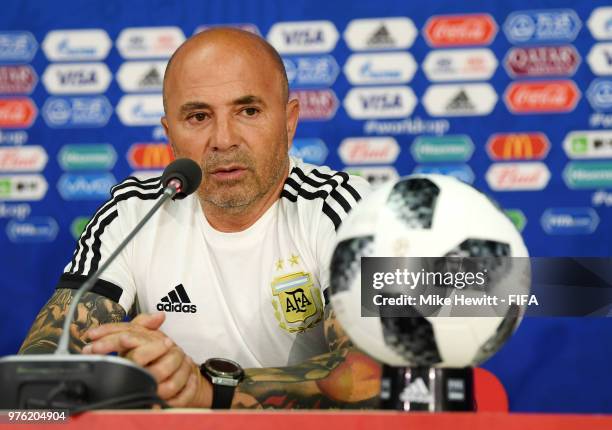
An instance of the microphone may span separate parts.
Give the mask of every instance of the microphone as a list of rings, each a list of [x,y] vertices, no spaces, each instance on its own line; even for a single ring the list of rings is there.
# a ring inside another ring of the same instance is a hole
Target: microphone
[[[202,179],[202,171],[198,165],[193,160],[186,158],[177,159],[167,166],[162,175],[161,180],[162,184],[167,187],[172,184],[174,185],[178,184],[178,187],[176,195],[173,199],[182,199],[196,191],[200,184]]]
[[[63,325],[63,329],[54,354],[14,355],[0,359],[0,386],[8,388],[0,392],[0,409],[29,408],[53,408],[62,407],[74,410],[87,408],[121,406],[113,403],[113,399],[123,399],[133,407],[159,402],[156,395],[157,385],[152,375],[147,371],[124,358],[113,356],[94,356],[72,355],[69,350],[70,329],[80,298],[91,289],[102,274],[143,227],[168,199],[182,199],[196,191],[201,183],[202,172],[197,163],[190,159],[182,158],[174,161],[167,166],[161,178],[161,182],[165,187],[161,196],[154,205],[126,237],[98,270],[86,280],[73,297]]]

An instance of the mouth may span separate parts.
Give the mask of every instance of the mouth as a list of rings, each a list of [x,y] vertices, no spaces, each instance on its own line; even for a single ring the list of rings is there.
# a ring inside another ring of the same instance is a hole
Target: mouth
[[[240,179],[247,172],[247,168],[243,166],[239,165],[228,165],[224,166],[218,167],[211,171],[210,175],[217,180],[223,181]]]

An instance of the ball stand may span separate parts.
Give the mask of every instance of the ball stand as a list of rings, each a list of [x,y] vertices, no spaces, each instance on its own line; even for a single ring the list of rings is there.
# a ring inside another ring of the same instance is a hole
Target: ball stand
[[[381,387],[381,409],[409,411],[418,411],[441,412],[459,411],[464,412],[475,411],[476,407],[474,395],[474,375],[473,368],[440,368],[418,367],[395,367],[384,365],[382,374]]]

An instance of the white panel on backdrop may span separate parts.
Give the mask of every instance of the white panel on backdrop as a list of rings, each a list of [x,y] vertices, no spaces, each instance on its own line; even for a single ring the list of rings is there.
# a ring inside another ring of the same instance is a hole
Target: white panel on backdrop
[[[406,49],[411,47],[418,34],[418,32],[412,20],[406,17],[388,17],[384,18],[356,19],[351,21],[344,32],[343,37],[349,48],[356,51],[369,50],[402,49]]]
[[[332,51],[335,47],[339,37],[338,32],[334,24],[330,21],[322,21],[279,22],[273,25],[267,35],[268,42],[274,46],[279,53],[284,54],[319,53],[327,53]]]
[[[109,37],[106,31],[101,29],[81,29],[79,30],[54,30],[48,33],[43,42],[42,47],[45,54],[50,61],[87,61],[102,60],[106,58],[112,46],[112,42]]]

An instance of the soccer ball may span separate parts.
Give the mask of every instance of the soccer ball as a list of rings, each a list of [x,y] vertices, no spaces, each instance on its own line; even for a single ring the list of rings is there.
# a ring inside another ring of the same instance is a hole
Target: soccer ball
[[[340,323],[356,346],[378,360],[391,366],[460,368],[477,365],[495,353],[517,328],[525,309],[525,304],[505,302],[478,307],[478,311],[466,312],[463,306],[437,306],[429,303],[403,307],[410,310],[411,317],[388,316],[381,312],[362,317],[361,257],[415,257],[405,261],[418,261],[423,256],[428,263],[439,261],[446,267],[454,260],[496,263],[489,267],[490,281],[485,288],[460,288],[455,285],[426,287],[417,290],[423,297],[435,290],[450,298],[459,293],[472,298],[508,294],[520,296],[528,294],[530,289],[530,269],[527,250],[520,234],[511,221],[491,199],[471,186],[451,177],[433,174],[408,176],[385,184],[368,195],[348,216],[339,229],[331,264],[330,301]]]

